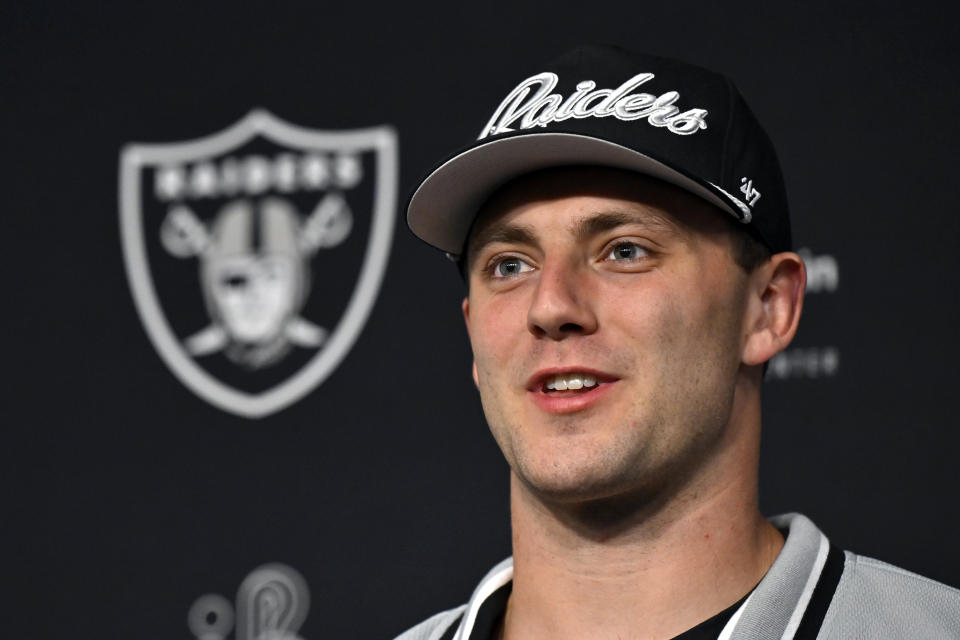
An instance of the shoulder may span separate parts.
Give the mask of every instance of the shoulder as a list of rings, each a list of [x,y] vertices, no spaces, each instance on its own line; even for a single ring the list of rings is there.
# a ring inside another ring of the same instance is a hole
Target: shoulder
[[[462,604],[461,606],[439,613],[431,617],[406,631],[397,637],[395,640],[438,640],[452,626],[459,620],[467,606]]]
[[[505,601],[498,604],[498,599],[490,596],[501,591],[512,580],[513,566],[512,558],[507,558],[492,568],[476,587],[467,604],[437,614],[398,636],[395,640],[439,640],[451,637],[456,630],[463,638],[469,638],[480,609],[490,610],[499,606],[505,606]]]
[[[823,625],[823,632],[818,636],[822,640],[857,638],[960,638],[960,591],[954,588],[878,560],[846,552],[843,572]]]

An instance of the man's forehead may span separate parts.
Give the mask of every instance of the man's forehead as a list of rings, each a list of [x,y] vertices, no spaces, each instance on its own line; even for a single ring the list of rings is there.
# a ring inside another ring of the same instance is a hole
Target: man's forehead
[[[723,224],[719,218],[723,213],[700,199],[672,185],[638,173],[614,169],[585,167],[544,170],[523,176],[502,187],[481,207],[468,238],[468,254],[496,240],[512,241],[532,238],[538,231],[524,221],[523,213],[540,206],[575,197],[578,208],[572,215],[559,217],[553,230],[559,229],[578,236],[585,236],[627,224],[641,225],[656,231],[678,233],[690,226],[714,227]]]

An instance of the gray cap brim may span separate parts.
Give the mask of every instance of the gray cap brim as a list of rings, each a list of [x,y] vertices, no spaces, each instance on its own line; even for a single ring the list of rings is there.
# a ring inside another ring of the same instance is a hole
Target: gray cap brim
[[[576,165],[609,167],[634,171],[663,180],[702,198],[743,222],[750,222],[750,210],[744,203],[714,184],[693,178],[662,162],[632,149],[602,139],[576,134],[555,132],[551,133],[533,133],[496,139],[465,150],[443,163],[425,179],[411,196],[407,211],[407,222],[411,230],[426,243],[457,256],[462,250],[473,220],[480,208],[497,189],[516,177],[544,168]]]

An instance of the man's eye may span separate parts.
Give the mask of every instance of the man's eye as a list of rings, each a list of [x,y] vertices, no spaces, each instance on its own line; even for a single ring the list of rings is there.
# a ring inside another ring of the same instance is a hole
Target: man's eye
[[[630,261],[640,259],[649,255],[648,251],[642,247],[634,243],[624,242],[615,245],[605,257],[606,260],[621,261]]]
[[[502,278],[514,276],[524,272],[531,271],[533,267],[520,258],[512,257],[508,257],[494,263],[492,271],[493,276],[497,278]]]

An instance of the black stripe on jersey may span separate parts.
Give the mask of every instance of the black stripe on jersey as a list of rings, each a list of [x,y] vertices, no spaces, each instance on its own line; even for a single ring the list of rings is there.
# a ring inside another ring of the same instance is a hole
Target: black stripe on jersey
[[[833,599],[845,565],[845,555],[842,550],[831,544],[827,559],[802,619],[793,640],[815,640],[819,633],[829,607]]]
[[[493,638],[499,622],[505,614],[508,599],[512,591],[512,580],[499,588],[482,602],[477,612],[469,638],[471,640],[486,640]],[[461,621],[463,616],[460,616],[447,630],[439,640],[452,640]]]
[[[793,640],[816,640],[839,583],[845,565],[845,555],[843,551],[831,544],[829,552],[821,574]],[[471,633],[468,640],[487,640],[491,638],[505,612],[508,598],[512,590],[512,582],[508,582],[493,593],[480,605]],[[720,619],[724,624],[743,601],[737,603],[717,616],[678,636],[682,638],[689,634],[693,637],[698,637],[705,629],[701,627]],[[439,640],[453,640],[462,619],[462,614],[447,629]],[[716,633],[711,625],[710,632]]]
[[[444,633],[438,640],[452,640],[457,630],[465,612],[453,621]]]

